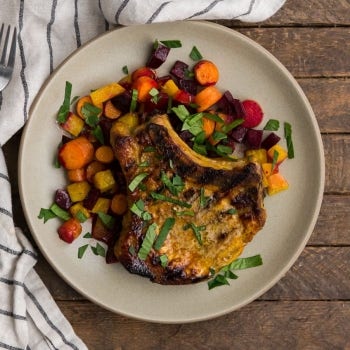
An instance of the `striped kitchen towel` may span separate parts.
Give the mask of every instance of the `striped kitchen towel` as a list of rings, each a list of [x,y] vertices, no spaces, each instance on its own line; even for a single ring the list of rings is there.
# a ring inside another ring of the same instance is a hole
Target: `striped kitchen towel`
[[[170,1],[154,0],[32,0],[0,0],[0,22],[16,26],[18,31],[16,63],[13,78],[5,90],[0,93],[0,146],[5,144],[10,137],[24,125],[29,115],[29,108],[40,87],[57,66],[62,61],[82,44],[116,25],[126,25],[176,20],[231,19],[238,19],[246,21],[261,21],[269,17],[281,7],[285,0],[177,0]],[[16,350],[21,349],[86,349],[85,345],[75,334],[70,324],[64,317],[33,268],[37,260],[37,254],[20,229],[16,228],[13,221],[10,182],[3,154],[0,147],[0,348]]]

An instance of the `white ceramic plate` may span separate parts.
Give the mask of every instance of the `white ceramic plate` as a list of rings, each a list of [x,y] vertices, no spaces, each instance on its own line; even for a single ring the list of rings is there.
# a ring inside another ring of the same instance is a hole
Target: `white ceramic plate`
[[[21,200],[30,229],[41,251],[52,266],[72,287],[92,301],[110,310],[135,318],[157,322],[178,323],[209,319],[237,309],[257,298],[275,284],[293,264],[303,249],[312,231],[320,209],[324,183],[324,168],[323,149],[319,130],[312,109],[299,86],[287,70],[270,54],[260,46],[244,36],[230,29],[206,22],[182,22],[169,24],[155,24],[122,28],[105,34],[76,51],[59,67],[42,88],[33,106],[21,143],[19,169]],[[63,98],[65,81],[69,80],[73,85],[73,95],[82,95],[113,80],[118,81],[122,75],[122,68],[125,64],[132,70],[145,64],[151,44],[156,40],[180,39],[184,47],[172,50],[162,70],[166,73],[177,58],[190,63],[189,52],[195,44],[205,58],[212,60],[217,64],[221,73],[219,88],[229,90],[240,99],[250,98],[259,101],[265,111],[266,119],[273,118],[290,122],[292,126],[296,158],[283,163],[281,170],[290,183],[290,189],[278,195],[266,198],[267,218],[266,226],[245,249],[243,256],[262,254],[263,266],[238,272],[239,279],[232,281],[230,286],[225,286],[208,291],[206,282],[184,286],[163,286],[155,284],[142,277],[130,274],[120,264],[106,265],[103,258],[97,257],[88,250],[81,261],[77,257],[78,247],[86,243],[86,239],[80,238],[70,245],[61,241],[56,232],[59,222],[55,219],[43,224],[37,217],[41,207],[47,207],[52,203],[54,191],[66,184],[63,171],[52,167],[53,158],[62,133],[55,124],[55,116]]]

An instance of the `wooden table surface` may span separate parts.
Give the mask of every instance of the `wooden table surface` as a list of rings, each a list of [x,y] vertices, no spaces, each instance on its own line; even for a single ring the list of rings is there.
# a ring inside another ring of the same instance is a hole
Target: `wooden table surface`
[[[257,24],[246,24],[228,21],[217,22],[242,33],[259,43],[279,59],[289,70],[300,84],[310,101],[319,123],[325,150],[326,170],[326,180],[324,198],[319,218],[311,238],[298,260],[282,280],[257,300],[239,310],[215,319],[198,323],[172,325],[148,323],[127,318],[105,310],[80,296],[61,279],[41,256],[35,268],[79,336],[84,340],[90,349],[257,349],[350,349],[350,51],[350,0],[288,0],[283,8],[274,16],[265,22]],[[17,153],[20,137],[20,132],[3,147],[12,183],[15,224],[31,237],[23,215],[17,187]]]

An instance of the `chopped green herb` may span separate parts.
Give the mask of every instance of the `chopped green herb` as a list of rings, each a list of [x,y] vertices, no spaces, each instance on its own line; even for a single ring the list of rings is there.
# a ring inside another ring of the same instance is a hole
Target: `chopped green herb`
[[[173,99],[172,96],[169,96],[168,99],[167,110],[167,114],[169,114],[171,112],[172,108]]]
[[[166,267],[168,263],[168,259],[167,255],[164,254],[159,257],[160,259],[161,265],[164,269]]]
[[[92,132],[93,134],[100,143],[103,144],[105,143],[104,138],[103,132],[101,126],[99,125],[97,125],[93,130]]]
[[[149,92],[150,97],[151,95],[151,100],[154,104],[158,103],[160,97],[159,92],[156,88],[152,88]]]
[[[235,128],[240,125],[244,122],[244,119],[240,118],[235,120],[231,123],[227,125],[223,125],[221,129],[221,131],[227,134],[229,132]]]
[[[208,113],[203,113],[203,117],[204,117],[211,120],[215,121],[219,123],[224,123],[224,120],[217,115],[218,114]]]
[[[61,208],[55,203],[54,204],[53,203],[49,209],[58,217],[66,221],[70,219],[71,217],[69,213],[65,210]]]
[[[163,183],[167,188],[173,195],[178,196],[180,192],[184,189],[184,184],[181,178],[177,175],[176,175],[171,179],[170,180],[164,171],[162,171],[161,174],[161,180]]]
[[[154,248],[157,250],[159,250],[162,246],[167,237],[168,233],[170,232],[173,227],[175,223],[175,219],[173,218],[167,218],[164,223],[154,244]]]
[[[232,154],[233,151],[231,147],[229,146],[227,146],[219,144],[220,145],[216,146],[216,153],[222,156],[226,156]]]
[[[171,169],[175,169],[174,168],[173,160],[171,158],[169,161],[169,165]]]
[[[237,214],[237,210],[234,208],[232,208],[228,210],[224,213],[228,214],[233,215]]]
[[[274,119],[272,119],[268,120],[268,121],[263,129],[263,130],[272,131],[277,131],[279,129],[280,123],[279,121]]]
[[[212,279],[208,281],[208,286],[209,290],[219,286],[225,285],[229,285],[228,279],[236,279],[239,277],[233,273],[233,270],[240,270],[259,266],[263,264],[262,259],[260,255],[256,255],[251,257],[243,258],[239,258],[235,260],[221,269],[217,275],[215,275],[215,271],[212,271],[211,275]]]
[[[284,135],[286,139],[287,145],[288,154],[288,158],[290,159],[294,158],[294,148],[292,138],[292,128],[290,123],[286,122],[284,124]]]
[[[178,48],[182,47],[182,44],[180,40],[160,40],[160,44],[161,43],[165,46],[169,48]]]
[[[195,136],[202,132],[203,130],[203,114],[201,113],[196,113],[192,115],[190,115],[188,116],[183,123],[181,131],[182,130],[183,131],[188,130],[191,134]]]
[[[132,93],[130,107],[130,113],[131,113],[135,112],[137,105],[138,94],[138,90],[134,89],[132,89]]]
[[[189,55],[189,56],[192,60],[197,61],[201,60],[203,57],[196,46],[193,46],[191,51]]]
[[[129,75],[129,71],[127,65],[126,65],[122,67],[122,72],[127,75],[128,73]]]
[[[187,69],[185,69],[185,77],[189,79],[193,78],[195,76],[194,72]]]
[[[78,221],[82,223],[86,221],[89,218],[80,210],[79,210],[76,215],[76,219],[78,219]]]
[[[104,257],[106,256],[106,252],[104,247],[101,244],[97,243],[95,247],[90,245],[91,249],[95,255],[98,255]]]
[[[214,141],[219,141],[227,139],[227,135],[226,134],[219,131],[214,131],[213,135],[212,133],[212,139],[213,137]]]
[[[57,217],[55,213],[54,213],[49,209],[41,208],[40,212],[38,216],[39,219],[43,219],[45,224],[48,220],[49,220],[53,218]]]
[[[280,153],[276,150],[274,150],[273,157],[272,161],[271,172],[273,172],[275,168],[279,154]]]
[[[201,132],[196,135],[194,139],[194,143],[199,144],[203,144],[205,142],[206,136],[205,132],[202,130]]]
[[[142,260],[145,260],[151,250],[156,237],[156,232],[157,226],[154,222],[148,228],[147,230],[140,249],[138,253],[138,257]]]
[[[81,112],[84,117],[85,121],[86,124],[93,128],[95,128],[97,125],[99,121],[99,116],[102,110],[94,105],[89,103],[85,103],[81,109]]]
[[[92,238],[92,234],[89,232],[88,232],[82,237],[85,238]]]
[[[188,203],[177,199],[175,198],[169,197],[158,193],[152,192],[151,193],[151,197],[154,199],[161,200],[163,201],[172,203],[183,207],[190,208],[191,208],[191,204]]]
[[[128,250],[129,250],[129,252],[132,256],[136,256],[136,251],[134,246],[132,245],[131,245]]]
[[[191,217],[195,216],[195,214],[193,210],[188,210],[186,211],[177,211],[174,213],[178,216],[193,216]]]
[[[192,223],[188,223],[182,228],[185,230],[189,229],[190,228],[192,229],[199,244],[201,245],[203,244],[202,239],[201,233],[200,232],[206,229],[206,226],[204,225],[200,226],[196,226],[196,225]]]
[[[56,120],[57,120],[58,123],[63,123],[65,122],[70,110],[70,102],[71,98],[72,84],[68,81],[66,81],[65,85],[65,89],[64,100],[62,104],[59,109]]]
[[[90,244],[86,244],[84,245],[80,247],[79,246],[78,253],[78,257],[80,260],[83,256],[89,245]]]
[[[70,105],[74,104],[79,98],[79,96],[74,96],[71,100]]]
[[[143,200],[139,199],[137,202],[133,203],[133,204],[130,209],[130,211],[144,220],[147,221],[152,219],[152,217],[150,213],[144,210],[144,204]]]
[[[55,153],[54,160],[54,167],[56,168],[60,168],[61,166],[61,165],[58,159],[58,151],[62,145],[62,142],[60,142],[57,147],[57,152]]]
[[[184,105],[178,105],[180,106],[171,108],[171,111],[173,111],[179,119],[183,122],[185,121],[188,116],[190,116],[190,112],[188,111]]]
[[[112,229],[114,227],[115,223],[115,219],[114,217],[103,212],[97,212],[98,216],[102,222],[104,226],[105,226],[109,229]]]
[[[133,192],[139,185],[149,174],[147,173],[141,173],[136,176],[135,177],[130,183],[128,187],[131,192]]]
[[[149,161],[146,161],[142,162],[139,164],[137,165],[140,167],[148,167],[150,165]]]
[[[193,150],[198,153],[202,155],[207,155],[207,149],[205,145],[197,144],[199,143],[194,143],[193,146]]]
[[[199,197],[200,202],[199,205],[200,203],[200,208],[204,208],[208,205],[210,198],[211,197],[206,197],[204,193],[204,188],[202,187],[200,191],[200,199]]]

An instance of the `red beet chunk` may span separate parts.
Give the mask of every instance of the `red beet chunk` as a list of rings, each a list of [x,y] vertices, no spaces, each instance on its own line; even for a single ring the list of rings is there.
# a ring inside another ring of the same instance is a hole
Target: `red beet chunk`
[[[247,128],[243,127],[244,126],[239,125],[230,132],[230,137],[234,140],[239,143],[242,143],[244,139],[247,132]]]
[[[245,143],[246,143],[248,147],[255,149],[260,148],[261,143],[263,134],[263,130],[248,129],[245,136]]]
[[[159,43],[156,43],[155,48],[153,48],[153,50],[147,63],[146,66],[153,69],[157,69],[158,68],[165,62],[170,51],[170,48],[167,47]]]
[[[191,94],[192,95],[196,95],[197,93],[198,88],[198,84],[195,80],[185,79],[179,79],[178,82],[180,88],[185,91]]]
[[[226,114],[232,115],[236,118],[244,118],[245,116],[245,111],[243,106],[240,100],[233,97],[230,91],[225,91],[222,97],[218,102],[217,105],[220,110],[221,111]]]
[[[61,208],[65,210],[68,210],[72,204],[71,200],[67,191],[62,189],[57,189],[55,195],[54,202]]]
[[[184,79],[185,77],[185,73],[188,68],[188,64],[185,63],[185,62],[177,60],[174,64],[170,72],[173,75],[178,79]]]
[[[123,114],[128,113],[130,109],[131,100],[132,100],[131,92],[127,90],[122,93],[118,95],[111,99],[111,101],[116,108],[120,110]]]
[[[154,99],[151,98],[144,103],[144,111],[148,113],[153,112],[151,113],[158,112],[164,112],[164,114],[167,110],[169,97],[166,93],[160,92],[158,96]]]
[[[84,199],[83,204],[84,207],[89,210],[92,210],[98,199],[100,195],[100,190],[99,190],[96,188],[91,188],[86,198]]]
[[[261,146],[263,148],[267,150],[269,149],[280,141],[281,138],[279,136],[272,132],[262,141]]]

